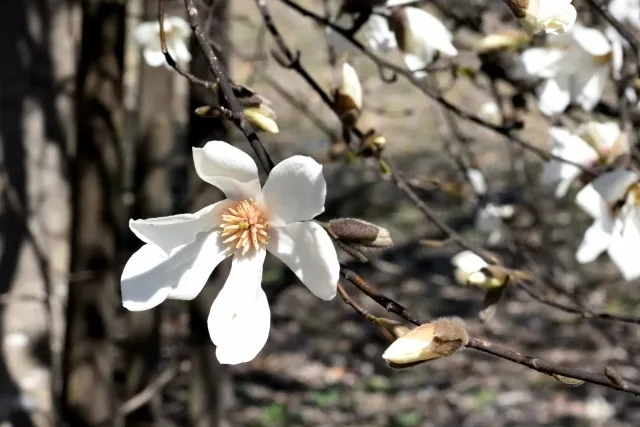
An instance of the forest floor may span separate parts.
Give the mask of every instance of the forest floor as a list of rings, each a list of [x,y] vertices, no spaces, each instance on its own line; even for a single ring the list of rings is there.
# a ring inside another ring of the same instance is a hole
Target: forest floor
[[[328,303],[316,299],[274,259],[268,259],[264,280],[272,302],[272,330],[267,346],[251,364],[233,367],[235,397],[230,416],[233,426],[362,426],[433,427],[464,426],[640,426],[640,402],[632,396],[593,385],[571,387],[522,366],[465,349],[448,358],[404,370],[389,369],[381,357],[386,345],[381,335],[338,298]],[[478,319],[484,291],[456,285],[449,260],[456,247],[427,248],[419,244],[419,239],[438,239],[443,237],[390,181],[382,180],[374,163],[364,161],[348,164],[341,160],[324,164],[329,189],[325,218],[353,216],[380,224],[390,230],[395,246],[373,256],[369,265],[350,261],[353,268],[379,289],[426,318],[457,315],[464,319],[471,335],[487,339],[523,353],[575,367],[601,372],[608,363],[616,367],[622,375],[638,381],[638,353],[640,341],[637,327],[583,319],[539,304],[520,291],[510,290],[494,318],[486,324]],[[366,105],[362,128],[374,127],[388,136],[387,154],[398,168],[411,177],[455,178],[456,166],[444,150],[434,105],[401,80],[387,85],[378,78],[378,70],[364,57],[356,57],[355,64],[364,82]],[[335,133],[339,128],[334,116],[296,74],[272,61],[256,64],[234,58],[232,72],[238,83],[247,83],[271,100],[279,116],[280,135],[264,138],[273,157],[278,160],[297,152],[326,160],[330,137],[280,95],[270,82],[277,82]],[[568,201],[555,202],[549,190],[541,203],[548,208],[554,256],[570,268],[561,271],[570,292],[591,308],[638,315],[638,297],[605,259],[577,270],[571,259],[589,220]],[[301,60],[325,88],[330,88],[332,79],[322,31],[273,0],[270,4],[277,24],[294,49],[302,50]],[[508,143],[503,137],[464,122],[460,129],[470,140],[479,165],[488,175],[494,188],[525,192],[509,179]],[[474,241],[483,243],[473,226],[475,210],[472,196],[464,202],[452,201],[433,190],[421,194],[448,225]],[[234,46],[246,55],[256,47],[257,16],[253,0],[233,0]],[[489,91],[459,78],[446,96],[469,111],[478,111]],[[531,114],[521,135],[530,142],[544,147],[547,137],[544,118]],[[372,313],[384,315],[384,310],[345,284],[357,301]],[[540,160],[527,154],[526,161],[536,171]],[[318,10],[321,1],[306,1]],[[267,34],[265,45],[273,45]]]

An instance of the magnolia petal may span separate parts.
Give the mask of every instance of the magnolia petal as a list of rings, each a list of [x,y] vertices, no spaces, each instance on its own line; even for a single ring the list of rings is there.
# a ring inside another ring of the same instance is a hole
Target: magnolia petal
[[[485,195],[487,192],[487,185],[484,176],[480,170],[472,168],[466,170],[467,177],[476,194],[479,195]]]
[[[617,266],[621,272],[626,281],[630,281],[640,277],[640,263],[638,257],[638,253],[640,253],[640,213],[635,206],[625,218],[622,224],[622,229],[620,233],[615,233],[608,248],[608,254],[612,260]]]
[[[323,212],[326,194],[326,183],[322,171],[322,166],[310,157],[304,156],[293,156],[282,161],[273,168],[262,190],[262,200],[270,216],[271,224],[277,226],[311,219]]]
[[[519,63],[515,73],[520,78],[532,77],[551,78],[557,74],[561,67],[562,59],[566,56],[565,52],[559,49],[539,48],[531,48],[526,50],[521,54]]]
[[[372,15],[362,29],[365,39],[371,50],[379,54],[383,54],[389,52],[397,47],[397,44],[394,33],[390,29],[388,23],[387,18],[377,15]]]
[[[618,123],[614,122],[601,123],[593,121],[582,124],[578,129],[578,133],[584,140],[588,141],[604,156],[608,155],[609,152],[620,139],[621,131]]]
[[[408,69],[413,72],[416,78],[421,79],[427,76],[427,72],[423,70],[432,62],[433,55],[424,55],[429,57],[427,60],[423,59],[423,58],[413,54],[405,54],[403,57],[405,63]]]
[[[540,111],[546,115],[551,116],[558,114],[564,111],[570,103],[571,99],[570,82],[568,76],[560,74],[553,78],[548,79],[537,89],[538,97],[538,104]]]
[[[255,358],[265,345],[268,338],[270,326],[270,308],[265,294],[263,290],[258,288],[256,298],[252,301],[247,301],[230,323],[226,327],[226,334],[225,339],[219,342],[216,347],[216,356],[220,364],[236,364],[248,362]]]
[[[213,270],[224,260],[231,255],[218,232],[210,233],[205,239],[198,255],[190,269],[172,289],[168,296],[168,299],[183,300],[193,300],[198,296],[206,284]]]
[[[473,252],[468,250],[466,250],[459,253],[452,257],[451,262],[453,266],[468,273],[472,273],[480,270],[483,268],[488,266],[487,262],[485,261],[479,256]]]
[[[590,183],[581,190],[577,195],[575,200],[577,205],[594,219],[602,218],[608,216],[608,207],[605,201],[599,193],[594,188],[592,183]]]
[[[150,46],[143,49],[143,56],[145,61],[149,66],[154,68],[162,66],[166,64],[165,56],[162,52],[159,47],[157,48]]]
[[[584,27],[579,25],[575,25],[571,33],[577,45],[590,55],[596,57],[604,56],[611,53],[612,49],[610,44],[605,35],[599,29]]]
[[[193,243],[184,246],[168,257],[158,248],[147,244],[133,254],[125,266],[121,279],[121,286],[123,306],[132,311],[146,310],[156,306],[169,296],[174,288],[179,290],[180,295],[197,295],[208,279],[220,256],[220,246],[217,242],[218,238],[218,233],[199,234]]]
[[[166,261],[167,257],[159,248],[149,244],[145,244],[129,258],[122,273],[121,282],[121,290],[123,306],[129,310],[134,311],[141,311],[150,309],[162,303],[168,296],[174,284],[168,280],[155,281],[153,280],[136,280],[136,278],[152,270]]]
[[[563,128],[554,127],[550,130],[551,142],[551,153],[578,164],[585,166],[589,166],[595,162],[598,158],[598,153],[588,144],[582,139]],[[544,163],[541,175],[541,183],[546,184],[561,181],[556,191],[556,197],[563,197],[573,181],[580,175],[581,171],[576,165],[553,159]]]
[[[545,19],[544,23],[547,34],[561,34],[566,32],[573,27],[577,17],[577,12],[575,8],[571,3],[571,0],[547,0],[547,3],[553,3],[555,7],[552,13],[551,18]]]
[[[244,152],[223,141],[208,141],[203,148],[192,148],[195,168],[199,177],[206,182],[219,188],[229,199],[238,200],[245,198],[252,199],[260,193],[260,185],[257,167],[252,158]]]
[[[437,18],[423,9],[412,7],[406,7],[405,9],[409,32],[418,42],[424,46],[429,46],[439,51],[448,56],[455,56],[459,53],[452,43],[453,36],[446,26]]]
[[[612,237],[613,222],[607,219],[595,221],[586,231],[583,239],[576,253],[576,260],[582,264],[592,262],[603,252],[607,249]]]
[[[595,179],[592,183],[594,190],[598,192],[605,202],[612,204],[624,199],[627,191],[629,187],[638,181],[640,177],[635,172],[624,169],[617,169],[615,170],[604,174]]]
[[[129,220],[129,227],[138,238],[144,242],[157,246],[164,251],[166,255],[179,246],[190,243],[194,241],[198,233],[207,232],[220,225],[222,212],[226,209],[231,206],[233,202],[226,200],[208,206],[194,213],[182,214],[156,218],[133,220]]]
[[[235,339],[237,340],[243,338],[230,333],[235,318],[258,298],[258,291],[261,285],[263,267],[266,251],[261,250],[250,252],[243,256],[233,256],[231,271],[222,289],[213,302],[208,319],[208,325],[209,333],[213,343],[217,345],[223,345]]]
[[[301,222],[290,224],[274,229],[275,233],[267,244],[267,250],[277,257],[290,268],[313,294],[324,300],[329,300],[335,297],[339,275],[340,267],[336,251],[328,234],[321,226],[314,222]]]
[[[180,17],[176,16],[165,17],[165,25],[168,24],[172,27],[172,29],[180,39],[184,40],[188,40],[192,34],[192,30],[190,24]]]
[[[159,25],[157,21],[150,21],[141,23],[135,28],[132,35],[135,42],[140,46],[146,46],[154,43],[159,36]]]
[[[167,41],[168,45],[167,46],[169,51],[176,62],[181,63],[187,63],[191,61],[192,57],[190,52],[185,42],[181,39],[176,37]]]
[[[608,66],[601,66],[594,69],[587,69],[575,73],[571,88],[571,97],[586,111],[591,111],[599,101],[602,96],[607,79],[608,73]]]

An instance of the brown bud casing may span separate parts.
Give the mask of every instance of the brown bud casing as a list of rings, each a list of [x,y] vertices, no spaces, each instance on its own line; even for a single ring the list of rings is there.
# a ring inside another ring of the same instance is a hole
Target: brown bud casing
[[[387,248],[393,245],[389,232],[384,228],[363,220],[355,218],[340,218],[329,221],[327,225],[329,233],[335,238],[345,243],[354,245],[359,249],[382,249]]]

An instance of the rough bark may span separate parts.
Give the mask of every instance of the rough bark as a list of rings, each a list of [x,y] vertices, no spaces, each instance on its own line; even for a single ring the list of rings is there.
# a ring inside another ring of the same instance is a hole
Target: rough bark
[[[229,271],[227,262],[217,267],[204,291],[191,305],[192,366],[191,379],[191,413],[192,425],[200,427],[208,426],[213,427],[226,425],[225,409],[230,404],[229,399],[232,394],[229,371],[220,365],[215,357],[215,347],[211,344],[206,322],[213,299],[224,283]],[[207,35],[221,47],[224,52],[217,52],[226,66],[227,60],[226,54],[229,34],[229,16],[230,2],[226,0],[201,0],[196,2],[201,18],[206,24]],[[228,136],[227,130],[222,122],[210,119],[200,119],[192,115],[189,130],[189,141],[192,146],[202,146],[206,141],[216,139],[225,140]],[[198,76],[213,80],[207,61],[193,40],[191,50],[193,55],[192,70]],[[200,87],[193,86],[190,99],[191,111],[202,105],[215,105],[217,101],[213,93],[207,91]],[[203,191],[197,191],[193,185],[192,190],[200,195],[193,200],[190,207],[192,211],[205,205],[221,199],[221,193],[210,187]],[[200,179],[191,172],[191,182],[199,183]]]
[[[78,86],[78,146],[73,168],[74,196],[74,221],[72,259],[72,271],[83,278],[71,283],[67,315],[68,323],[65,368],[65,389],[66,419],[73,426],[106,426],[114,424],[117,404],[114,377],[116,358],[115,336],[117,308],[120,304],[119,287],[119,273],[121,269],[117,258],[124,225],[122,191],[122,155],[123,111],[122,94],[124,23],[124,2],[105,0],[84,0],[83,5],[83,34]]]
[[[174,96],[173,85],[174,74],[164,68],[151,68],[141,60],[139,50],[136,46],[134,54],[139,58],[139,68],[126,72],[139,72],[136,89],[139,94],[135,111],[137,112],[135,134],[134,190],[135,200],[131,214],[135,218],[145,218],[171,215],[173,209],[170,191],[171,168],[174,140],[172,100]],[[140,392],[160,374],[158,370],[160,354],[160,321],[163,308],[159,307],[153,310],[127,313],[127,337],[124,344],[125,372],[126,383],[125,398],[130,398]],[[145,405],[127,417],[126,424],[130,426],[155,424],[158,415],[153,409],[154,405]],[[158,0],[142,0],[142,19],[146,21],[156,19],[158,10]],[[136,237],[129,233],[129,253],[140,248],[141,243]],[[162,394],[158,392],[154,399],[159,400]]]
[[[69,240],[71,211],[68,157],[75,144],[74,96],[79,32],[79,4],[73,1],[53,0],[0,1],[0,49],[4,63],[0,70],[0,295],[0,329],[3,340],[2,358],[0,362],[0,418],[18,427],[51,426],[57,424],[61,352],[64,330],[62,309],[67,291],[70,247]]]

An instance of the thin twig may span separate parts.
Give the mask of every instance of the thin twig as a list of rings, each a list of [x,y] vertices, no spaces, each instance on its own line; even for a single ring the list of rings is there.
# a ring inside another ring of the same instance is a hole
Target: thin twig
[[[194,4],[193,0],[184,0],[185,6],[189,20],[191,26],[197,41],[207,60],[211,71],[215,77],[220,90],[235,118],[234,122],[238,128],[242,131],[256,155],[260,164],[267,174],[273,169],[274,164],[257,134],[255,129],[248,120],[244,114],[243,109],[235,94],[228,78],[220,65],[218,59],[201,26],[199,16],[198,10]]]

